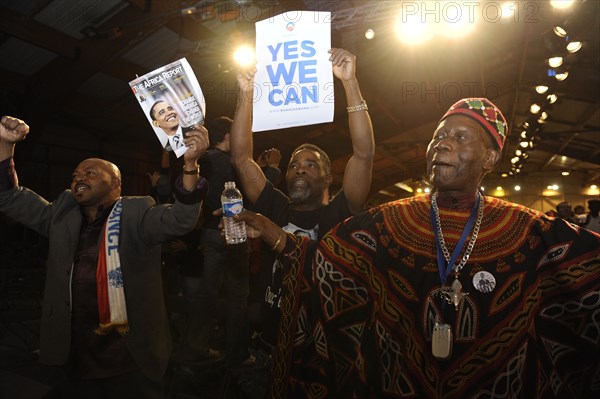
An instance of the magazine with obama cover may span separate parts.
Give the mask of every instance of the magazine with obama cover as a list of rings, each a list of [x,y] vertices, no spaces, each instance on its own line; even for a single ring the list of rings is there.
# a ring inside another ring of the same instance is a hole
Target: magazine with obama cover
[[[166,151],[174,151],[178,158],[184,154],[187,148],[183,143],[185,132],[192,129],[194,125],[203,125],[206,108],[205,99],[198,81],[188,61],[184,58],[163,66],[136,78],[129,83],[136,99],[145,115],[161,145]]]

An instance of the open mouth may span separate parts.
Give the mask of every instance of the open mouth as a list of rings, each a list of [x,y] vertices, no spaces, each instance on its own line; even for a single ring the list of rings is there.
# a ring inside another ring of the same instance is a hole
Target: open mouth
[[[308,183],[304,178],[295,178],[297,179],[293,180],[292,185],[296,187],[303,187],[309,184]]]
[[[176,115],[172,114],[173,115],[169,115],[166,119],[167,122],[172,122],[176,120]]]
[[[432,164],[433,167],[441,167],[446,166],[450,167],[455,166],[452,164],[440,161],[433,161]]]
[[[87,185],[83,184],[77,184],[74,189],[75,193],[80,193],[86,190],[88,190],[91,188]]]

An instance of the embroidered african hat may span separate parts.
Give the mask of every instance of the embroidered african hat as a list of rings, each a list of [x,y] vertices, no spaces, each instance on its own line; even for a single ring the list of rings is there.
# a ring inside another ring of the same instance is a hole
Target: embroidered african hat
[[[501,151],[508,131],[506,121],[500,110],[490,101],[484,98],[466,98],[460,100],[450,107],[449,109],[440,120],[440,122],[451,115],[458,114],[464,115],[475,120],[488,132],[498,145]]]

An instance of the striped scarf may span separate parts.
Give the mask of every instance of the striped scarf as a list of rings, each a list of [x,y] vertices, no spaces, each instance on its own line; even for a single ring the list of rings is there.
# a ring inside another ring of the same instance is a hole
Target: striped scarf
[[[97,270],[96,274],[99,316],[100,322],[99,327],[95,331],[98,335],[103,335],[115,330],[124,336],[129,330],[121,265],[119,254],[119,241],[121,221],[122,205],[120,198],[114,206],[104,226],[100,243]]]

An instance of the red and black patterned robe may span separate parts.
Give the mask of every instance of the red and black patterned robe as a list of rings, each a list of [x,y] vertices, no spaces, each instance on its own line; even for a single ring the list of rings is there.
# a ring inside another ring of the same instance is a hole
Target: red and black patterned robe
[[[599,397],[600,387],[600,236],[559,219],[550,219],[538,211],[486,196],[482,225],[472,253],[459,278],[467,294],[456,311],[453,305],[442,305],[434,236],[431,225],[429,195],[385,204],[341,223],[325,236],[314,250],[306,240],[298,238],[288,245],[286,255],[290,269],[284,281],[291,293],[283,302],[278,350],[275,360],[271,397],[348,398],[570,398]],[[431,333],[437,316],[452,326],[453,348],[451,358],[444,360],[435,359],[431,352]],[[439,208],[445,240],[451,252],[455,248],[470,212]],[[472,283],[473,274],[483,270],[492,273],[497,283],[490,293],[479,292]]]

